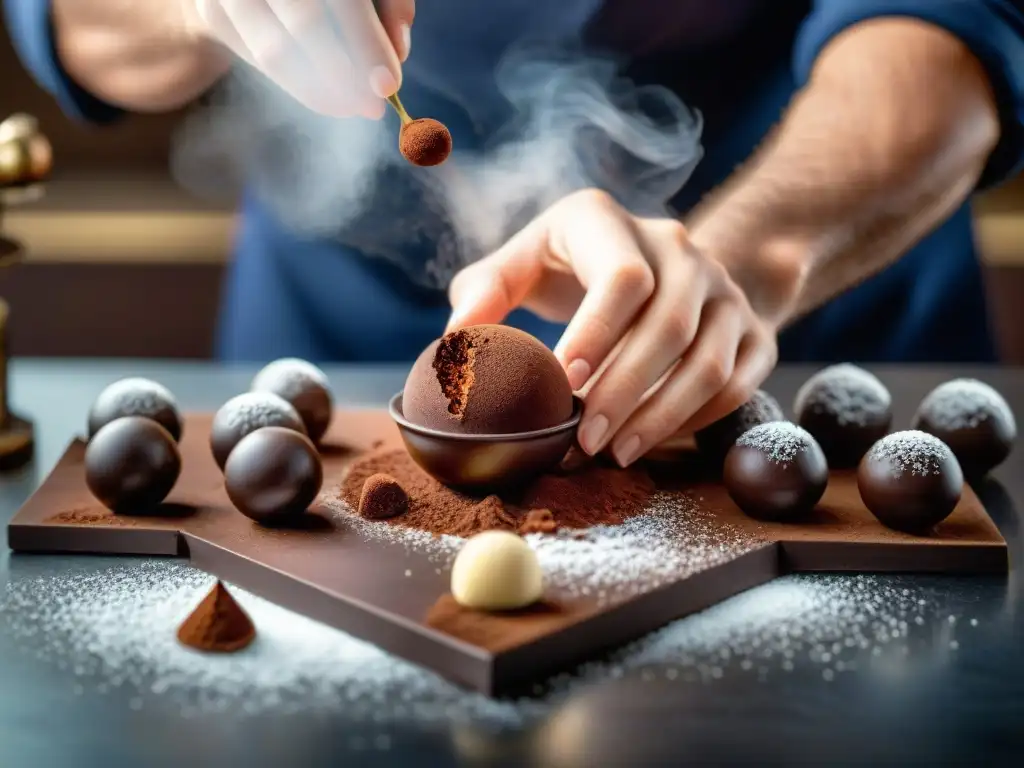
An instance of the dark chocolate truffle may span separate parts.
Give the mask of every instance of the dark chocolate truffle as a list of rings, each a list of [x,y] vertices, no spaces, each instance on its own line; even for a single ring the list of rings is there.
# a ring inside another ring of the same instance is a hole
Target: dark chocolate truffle
[[[244,437],[230,453],[224,469],[226,492],[233,505],[243,514],[260,524],[271,525],[292,522],[304,513],[320,491],[323,478],[321,459],[313,443],[304,435],[292,429],[271,426],[259,429]]]
[[[182,432],[182,420],[176,400],[171,392],[163,385],[145,378],[131,377],[116,381],[106,387],[95,400],[88,415],[88,434],[91,439],[102,427],[116,419],[128,416],[142,416],[155,421],[165,428],[176,442],[180,440]]]
[[[912,422],[912,427],[934,435],[947,444],[957,458],[964,474],[969,479],[980,479],[1005,460],[1011,452],[1017,433],[1014,415],[1003,397],[989,385],[973,379],[956,379],[940,385],[923,399]]]
[[[695,433],[694,437],[698,450],[718,472],[721,468],[725,457],[736,441],[744,432],[757,425],[784,420],[784,414],[777,400],[762,390],[756,390],[748,401],[733,412]]]
[[[920,431],[905,431],[892,434],[878,441],[863,458],[857,473],[858,488],[866,507],[888,528],[918,534],[924,533],[943,520],[953,511],[961,496],[963,485],[963,473],[951,449],[937,437]]]
[[[409,500],[405,491],[396,479],[386,474],[378,473],[367,478],[363,485],[358,510],[362,517],[375,520],[391,518],[403,514],[408,510]]]
[[[118,514],[149,513],[168,496],[181,472],[181,458],[177,445],[169,432],[157,422],[142,416],[131,416],[114,420],[100,428],[86,446],[84,461],[86,482],[90,492],[105,506]]]
[[[842,364],[823,369],[809,379],[798,392],[794,404],[795,420],[816,438],[832,469],[855,467],[867,450],[879,439],[888,433],[892,421],[891,396],[886,387],[871,373],[854,365]]]
[[[725,487],[733,501],[749,516],[766,521],[785,521],[795,519],[811,511],[824,494],[828,479],[828,465],[820,446],[808,432],[791,422],[779,421],[755,426],[741,435],[727,454],[723,474]]]
[[[303,422],[298,413],[291,404],[272,392],[253,391],[239,395],[229,400],[216,412],[211,425],[210,438],[211,449],[217,465],[223,469],[232,450],[244,437],[258,429],[270,426],[285,427],[306,435],[306,430]]]
[[[333,398],[326,375],[316,366],[306,361],[295,358],[283,358],[270,363],[259,372],[252,382],[251,390],[272,392],[290,403],[295,409],[304,422],[307,434],[314,444],[318,444],[329,426],[332,416]]]
[[[533,336],[513,328],[500,325],[480,325],[453,332],[434,342],[423,352],[412,368],[403,393],[403,416],[414,424],[448,432],[470,434],[509,434],[553,427],[570,419],[573,411],[573,395],[567,376],[552,352]]]
[[[430,118],[420,118],[402,126],[399,138],[399,147],[402,154],[413,165],[427,167],[439,165],[445,161],[451,153],[453,144],[450,132],[446,126],[438,121]]]

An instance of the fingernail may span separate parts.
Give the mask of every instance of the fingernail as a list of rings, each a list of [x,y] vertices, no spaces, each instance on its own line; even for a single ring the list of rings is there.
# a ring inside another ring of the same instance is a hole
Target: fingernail
[[[610,423],[607,418],[601,414],[597,414],[586,421],[580,429],[579,436],[579,441],[582,448],[590,455],[595,455],[601,448]]]
[[[641,441],[639,436],[633,435],[613,451],[616,460],[620,467],[625,468],[629,466],[637,457],[640,447]]]
[[[568,365],[566,370],[568,379],[573,390],[579,390],[589,380],[591,373],[591,367],[587,362],[581,359],[575,359]]]
[[[371,71],[369,80],[372,91],[383,100],[394,94],[398,89],[398,85],[396,80],[389,70],[382,66],[378,66]]]
[[[403,49],[400,57],[403,62],[407,59],[411,52],[411,27],[405,23],[400,24],[400,36]]]

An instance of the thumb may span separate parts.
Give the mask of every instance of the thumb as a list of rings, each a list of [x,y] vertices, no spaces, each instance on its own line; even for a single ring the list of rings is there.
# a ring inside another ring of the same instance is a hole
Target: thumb
[[[543,277],[544,271],[543,264],[534,234],[525,230],[496,252],[461,270],[454,278],[449,288],[449,295],[452,311],[445,333],[473,325],[502,323],[509,314],[523,303]]]

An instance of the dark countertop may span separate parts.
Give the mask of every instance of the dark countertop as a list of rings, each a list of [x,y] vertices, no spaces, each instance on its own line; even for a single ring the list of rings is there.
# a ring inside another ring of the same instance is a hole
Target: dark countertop
[[[542,764],[560,766],[744,762],[829,764],[872,761],[928,764],[1014,762],[1024,754],[1024,578],[1019,567],[1024,548],[1024,450],[1018,449],[979,492],[1010,545],[1012,572],[1007,578],[807,576],[766,585],[672,627],[676,651],[648,647],[631,654],[632,662],[598,666],[563,694],[551,696],[540,718],[497,734],[485,720],[393,716],[402,695],[379,704],[383,722],[372,723],[345,702],[314,712],[292,707],[249,714],[231,710],[187,714],[173,697],[122,681],[117,686],[35,651],[22,629],[33,620],[35,606],[0,601],[0,764],[6,767],[63,765],[452,765]],[[36,421],[38,445],[36,465],[17,475],[0,478],[0,514],[6,523],[81,427],[90,401],[107,382],[126,375],[145,375],[166,384],[188,410],[211,410],[247,386],[254,369],[228,369],[201,363],[25,361],[13,364],[12,397],[16,411]],[[1024,371],[875,368],[895,396],[896,427],[905,428],[920,397],[932,386],[954,376],[975,375],[1002,391],[1019,417],[1024,417]],[[10,555],[0,558],[0,591],[34,579],[83,578],[118,564],[113,558]],[[329,369],[338,398],[346,406],[382,406],[403,381],[405,368]],[[766,387],[786,405],[810,370],[779,371]],[[823,590],[835,599],[804,599]]]

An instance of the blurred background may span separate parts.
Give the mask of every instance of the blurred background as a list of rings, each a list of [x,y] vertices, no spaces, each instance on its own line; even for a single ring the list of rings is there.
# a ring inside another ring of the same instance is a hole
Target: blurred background
[[[0,270],[0,293],[12,307],[9,353],[19,356],[69,356],[210,358],[222,274],[228,257],[234,217],[230,207],[212,208],[176,188],[167,171],[170,137],[181,115],[134,117],[102,130],[72,123],[24,72],[0,25],[0,119],[19,110],[35,115],[54,148],[56,171],[43,200],[4,213],[3,232],[27,245],[25,260],[14,269]],[[1024,364],[1024,180],[1018,180],[976,201],[979,243],[987,269],[991,311],[1005,363]]]

